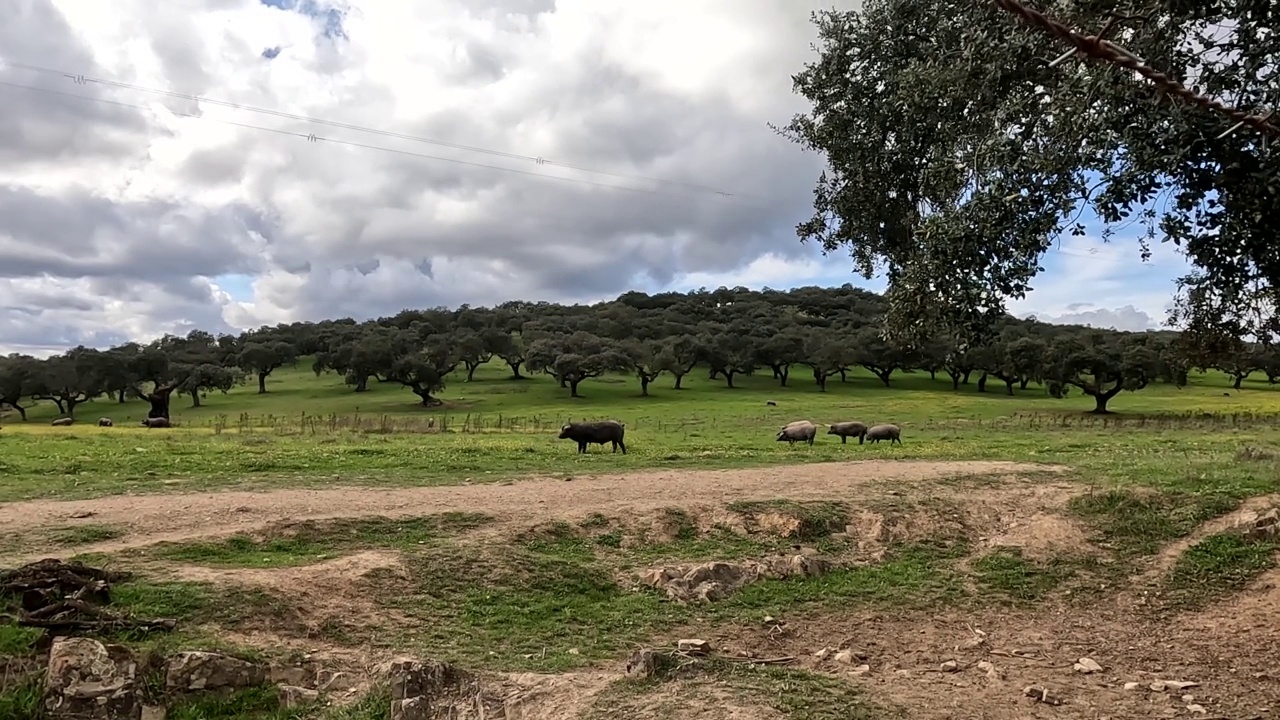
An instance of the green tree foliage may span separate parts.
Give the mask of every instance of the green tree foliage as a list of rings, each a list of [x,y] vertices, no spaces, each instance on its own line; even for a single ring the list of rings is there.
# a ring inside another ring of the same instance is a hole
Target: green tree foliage
[[[795,75],[795,89],[812,107],[780,130],[797,143],[826,155],[828,166],[815,187],[814,216],[797,228],[802,240],[819,242],[826,251],[847,250],[864,276],[883,266],[889,278],[887,332],[919,341],[944,329],[976,345],[1000,317],[1005,298],[1024,296],[1050,243],[1063,232],[1084,233],[1075,220],[1087,205],[1107,224],[1106,234],[1135,215],[1145,229],[1137,250],[1145,257],[1158,234],[1186,254],[1195,270],[1182,280],[1172,322],[1189,330],[1190,341],[1219,356],[1223,342],[1243,339],[1267,344],[1280,327],[1275,314],[1280,255],[1272,236],[1280,216],[1280,155],[1268,151],[1260,133],[1247,127],[1223,136],[1233,122],[1220,113],[1181,101],[1160,101],[1152,84],[1113,64],[1074,59],[1049,67],[1066,46],[990,3],[948,0],[926,4],[905,0],[867,0],[860,10],[818,12],[819,56]],[[1255,4],[1215,0],[1197,3],[1160,0],[1142,5],[1143,22],[1123,22],[1113,37],[1145,62],[1231,105],[1248,110],[1279,105],[1280,15]],[[1085,0],[1064,0],[1052,4],[1052,15],[1075,28],[1104,27],[1116,5]]]

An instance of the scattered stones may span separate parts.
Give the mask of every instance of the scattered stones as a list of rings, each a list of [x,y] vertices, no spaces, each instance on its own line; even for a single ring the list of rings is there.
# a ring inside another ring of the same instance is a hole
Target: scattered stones
[[[651,649],[641,649],[632,654],[626,663],[625,670],[627,677],[643,679],[653,678],[658,675],[660,665],[658,653]]]
[[[1149,685],[1150,689],[1154,691],[1160,692],[1168,690],[1180,691],[1199,686],[1199,683],[1186,681],[1156,680]]]
[[[166,686],[168,690],[182,692],[247,687],[264,683],[267,678],[267,671],[264,666],[219,653],[199,651],[177,652],[170,658],[166,673]]]
[[[995,680],[1003,679],[1003,673],[992,663],[988,661],[979,661],[977,665],[978,670],[984,673],[987,678]]]
[[[833,648],[828,647],[824,647],[814,653],[814,657],[820,660],[824,660],[833,652],[834,652]]]
[[[316,686],[322,692],[338,692],[348,690],[355,687],[359,684],[359,679],[349,673],[330,670],[320,670],[316,676]]]
[[[766,578],[814,577],[827,573],[834,565],[822,556],[802,553],[793,555],[774,556],[734,563],[716,561],[701,564],[666,566],[648,569],[641,576],[641,582],[651,587],[665,590],[669,597],[680,602],[697,600],[707,602],[724,599],[740,588]]]
[[[851,651],[846,649],[839,652],[835,655],[836,662],[848,665],[852,665],[855,659],[854,653]]]
[[[1189,694],[1184,694],[1181,698],[1182,702],[1187,703],[1193,703],[1195,699],[1193,695]]]
[[[83,510],[77,511],[68,516],[73,519],[82,519],[94,516],[97,514],[96,512],[87,510]]]
[[[438,718],[462,716],[474,708],[476,703],[483,703],[479,681],[475,676],[452,665],[433,661],[421,661],[414,659],[400,659],[392,662],[388,670],[392,696],[390,720],[434,720]]]
[[[1059,698],[1050,694],[1048,689],[1040,686],[1028,686],[1023,689],[1024,695],[1031,698],[1037,702],[1054,706],[1060,706],[1064,702]]]
[[[58,637],[52,642],[46,677],[44,707],[50,718],[84,720],[133,720],[141,717],[142,709],[137,690],[137,665],[128,649],[118,645],[106,645],[94,639],[79,637]]]
[[[869,664],[862,664],[852,668],[849,672],[849,674],[855,676],[862,676],[867,674],[870,672],[870,668]]]
[[[1256,540],[1270,539],[1280,535],[1280,508],[1273,508],[1263,513],[1259,514],[1251,526],[1246,532],[1247,537]]]
[[[1136,682],[1126,682],[1124,685],[1124,690],[1128,691],[1132,691],[1137,689],[1140,687],[1140,683]]]
[[[1207,712],[1206,708],[1198,704],[1189,704],[1186,709],[1190,712],[1194,714],[1206,714]]]
[[[708,655],[711,651],[711,645],[707,641],[699,639],[683,639],[678,641],[677,645],[677,649],[681,652],[687,653],[691,655]]]
[[[1077,672],[1084,674],[1091,674],[1103,671],[1102,666],[1095,661],[1086,657],[1082,657],[1074,664],[1073,669]]]
[[[281,685],[276,688],[280,706],[287,709],[292,709],[300,707],[316,702],[321,694],[318,690],[289,685]]]
[[[954,660],[949,660],[942,663],[940,668],[942,672],[954,673],[959,671],[959,664]]]

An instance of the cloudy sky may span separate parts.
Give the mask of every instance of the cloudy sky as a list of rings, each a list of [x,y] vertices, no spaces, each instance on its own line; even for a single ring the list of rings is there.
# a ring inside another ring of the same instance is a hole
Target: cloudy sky
[[[852,276],[846,257],[824,257],[799,243],[793,227],[807,216],[821,162],[768,129],[806,107],[791,91],[791,77],[811,55],[811,9],[855,7],[856,0],[648,0],[112,0],[9,0],[0,4],[0,315],[0,351],[44,352],[78,344],[103,345],[199,327],[217,332],[299,319],[390,314],[403,308],[523,299],[594,302],[630,290],[856,284],[879,290],[884,284]],[[1010,309],[1045,319],[1138,329],[1161,322],[1183,260],[1165,249],[1143,266],[1132,242],[1074,239],[1051,253],[1033,294]]]

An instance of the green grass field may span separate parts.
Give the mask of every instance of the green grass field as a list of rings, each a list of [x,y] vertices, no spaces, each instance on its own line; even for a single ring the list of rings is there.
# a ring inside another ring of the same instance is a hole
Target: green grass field
[[[77,426],[49,427],[57,409],[49,402],[32,409],[26,424],[7,412],[0,438],[0,500],[164,491],[174,489],[283,486],[319,481],[379,485],[408,485],[497,480],[517,474],[599,473],[647,468],[732,467],[873,457],[940,459],[1002,459],[1062,462],[1100,470],[1115,478],[1145,480],[1152,467],[1160,467],[1160,484],[1194,484],[1204,467],[1246,445],[1268,445],[1280,419],[1280,390],[1251,382],[1233,392],[1222,377],[1204,377],[1182,390],[1162,384],[1115,398],[1113,416],[1087,416],[1092,401],[1078,394],[1056,401],[1035,384],[1011,398],[993,385],[985,394],[919,373],[897,377],[890,389],[862,372],[822,393],[798,376],[784,389],[765,374],[740,379],[733,390],[695,370],[678,392],[662,377],[643,398],[634,379],[616,375],[583,383],[584,398],[573,399],[545,375],[516,383],[496,363],[481,369],[472,383],[455,380],[442,395],[444,408],[421,408],[407,389],[374,383],[368,393],[354,393],[338,377],[285,368],[272,375],[265,396],[248,387],[209,396],[195,409],[188,397],[174,396],[172,414],[181,429],[150,430],[136,426],[148,408],[140,401],[121,404],[100,399],[77,408]],[[904,445],[842,445],[833,437],[821,436],[812,448],[774,442],[773,434],[784,423],[800,417],[828,423],[847,419],[900,424]],[[579,456],[573,443],[555,438],[563,421],[612,417],[627,424],[627,456],[592,446],[589,456]],[[98,416],[112,417],[116,427],[97,428]],[[1163,469],[1171,458],[1179,464],[1172,474]]]
[[[1172,618],[1230,601],[1275,565],[1277,540],[1249,538],[1212,522],[1280,490],[1280,390],[1255,381],[1236,392],[1222,376],[1198,377],[1186,388],[1159,385],[1115,398],[1110,416],[1089,415],[1093,402],[1077,393],[1055,401],[1034,385],[1010,398],[994,383],[986,394],[919,373],[897,377],[890,389],[860,372],[822,392],[798,375],[783,389],[766,374],[738,379],[732,391],[695,370],[678,392],[664,376],[644,398],[631,377],[587,381],[575,400],[546,376],[514,382],[495,364],[446,388],[443,408],[420,408],[408,390],[375,383],[367,393],[355,394],[334,375],[313,376],[305,362],[271,376],[265,396],[248,387],[208,396],[200,408],[175,395],[172,430],[138,428],[146,404],[98,401],[80,406],[72,428],[49,427],[53,405],[34,407],[26,424],[6,412],[0,437],[0,519],[7,503],[201,491],[368,486],[383,489],[506,482],[528,476],[592,478],[652,468],[695,471],[845,460],[1016,461],[1067,466],[1063,475],[1026,473],[1021,483],[964,474],[903,488],[881,485],[819,499],[722,500],[719,508],[669,506],[655,516],[599,513],[523,526],[467,508],[400,518],[352,517],[279,525],[292,517],[266,517],[254,531],[102,549],[143,532],[126,515],[21,523],[0,542],[0,555],[35,552],[136,569],[141,577],[117,588],[116,604],[137,616],[178,618],[182,629],[171,635],[116,638],[145,651],[217,646],[270,655],[272,647],[236,647],[223,633],[257,633],[355,652],[417,652],[488,672],[570,673],[620,660],[638,644],[661,644],[694,633],[776,654],[813,655],[815,637],[837,635],[858,618],[901,645],[919,641],[916,626],[941,612],[980,618],[1007,611],[1032,628],[1063,621],[1109,623],[1120,644],[1131,627],[1155,637],[1178,625]],[[613,706],[657,715],[699,708],[687,693],[709,688],[788,718],[880,717],[913,710],[912,699],[859,686],[828,666],[749,667],[711,659],[644,684],[620,679],[600,689],[581,717],[605,717]],[[744,560],[793,551],[802,544],[836,560],[836,567],[816,577],[767,577],[711,604],[680,604],[651,588],[633,586],[638,573],[662,564]],[[268,688],[250,688],[218,708],[193,700],[171,705],[170,718],[384,718],[389,701],[383,685],[352,706],[282,710]],[[0,662],[13,677],[0,683],[0,714],[22,720],[41,718],[30,668],[34,631],[0,625]],[[813,447],[774,442],[780,425],[798,418],[898,423],[904,444],[857,445],[821,434]],[[594,445],[585,457],[555,435],[565,420],[614,418],[627,423],[627,455]],[[1079,540],[1027,535],[1010,546],[990,546],[990,537],[1036,519],[1039,511],[1084,534]],[[306,607],[291,593],[319,583],[345,589],[333,608]],[[1138,591],[1151,593],[1134,615],[1098,613],[1094,604]],[[362,553],[387,564],[357,577],[324,568]],[[784,617],[810,634],[779,640],[764,617]],[[980,680],[971,701],[1009,702]],[[769,531],[778,516],[795,521],[795,532]],[[882,536],[858,536],[869,512]],[[202,568],[201,580],[173,574],[184,568]],[[95,427],[99,415],[114,418],[115,428]],[[1186,549],[1163,558],[1175,541]],[[748,523],[734,531],[725,517]]]

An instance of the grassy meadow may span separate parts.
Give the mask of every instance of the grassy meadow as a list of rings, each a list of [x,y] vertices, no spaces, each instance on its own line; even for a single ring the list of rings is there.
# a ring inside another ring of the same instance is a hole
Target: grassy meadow
[[[255,571],[297,571],[360,551],[392,552],[404,560],[405,574],[323,579],[348,584],[370,607],[355,625],[344,612],[312,618],[283,590],[146,576],[117,588],[115,604],[138,616],[179,618],[183,629],[171,635],[119,638],[143,652],[198,646],[261,654],[262,648],[233,648],[218,630],[263,630],[338,647],[419,652],[481,670],[563,672],[625,657],[630,649],[690,626],[736,638],[758,635],[762,617],[785,614],[800,623],[832,622],[853,610],[900,614],[1087,601],[1143,571],[1164,548],[1254,496],[1280,491],[1280,390],[1256,381],[1235,392],[1223,376],[1197,376],[1187,388],[1157,385],[1112,400],[1113,415],[1091,416],[1092,401],[1077,392],[1056,401],[1035,384],[1011,397],[994,382],[985,393],[919,372],[895,377],[891,388],[861,371],[821,392],[799,372],[785,389],[763,372],[728,389],[698,368],[677,392],[670,377],[660,378],[643,398],[633,377],[617,376],[587,381],[576,400],[545,375],[514,382],[497,362],[480,369],[472,383],[457,376],[441,395],[444,407],[422,408],[407,389],[377,384],[357,395],[335,375],[314,376],[306,360],[272,374],[265,396],[248,386],[209,395],[197,409],[186,396],[173,397],[174,430],[139,428],[148,405],[100,400],[77,407],[75,426],[50,427],[56,408],[48,402],[31,409],[25,424],[10,412],[0,417],[0,502],[199,490],[351,485],[396,486],[492,482],[521,475],[594,475],[650,468],[715,468],[852,459],[1010,460],[1066,464],[1082,492],[1063,510],[1086,527],[1103,558],[1065,549],[1050,558],[1024,556],[1018,548],[983,552],[978,531],[890,542],[878,561],[848,564],[819,577],[765,580],[708,606],[674,604],[656,590],[630,588],[618,580],[655,563],[742,559],[789,550],[795,539],[705,530],[679,507],[666,509],[670,536],[650,537],[630,519],[593,515],[584,521],[510,530],[505,540],[469,541],[468,531],[498,522],[488,515],[461,512],[415,518],[348,518],[304,523],[287,531],[154,544],[104,555],[89,547],[135,530],[89,520],[28,530],[20,545],[107,564]],[[835,675],[781,667],[748,672],[744,666],[709,660],[679,675],[691,688],[710,683],[792,718],[876,717],[876,703]],[[1167,609],[1199,607],[1243,588],[1274,564],[1278,543],[1217,532],[1191,544],[1155,582]],[[171,718],[383,718],[390,702],[383,685],[353,706],[282,709],[270,688],[251,688],[214,707],[189,699],[170,704]],[[806,504],[780,498],[769,503],[731,503],[724,509],[747,516],[781,508],[813,532],[804,540],[836,557],[850,557],[856,543],[840,533],[861,510],[844,497]],[[0,682],[0,716],[41,720],[33,631],[0,624],[0,665],[7,664],[12,681]],[[774,442],[777,427],[798,418],[899,423],[904,444],[849,445],[821,434],[813,447]],[[565,420],[613,418],[627,423],[628,455],[593,445],[585,457],[555,435]],[[601,695],[588,717],[604,717],[615,704],[643,707],[658,686],[617,681]],[[885,518],[927,513],[933,498],[879,498]],[[116,427],[96,427],[99,416],[112,417]]]
[[[0,501],[161,491],[301,485],[315,482],[375,485],[412,485],[499,480],[517,474],[603,473],[647,468],[728,467],[860,458],[995,459],[1059,462],[1099,472],[1101,476],[1194,488],[1241,447],[1271,446],[1280,420],[1280,390],[1259,381],[1233,392],[1224,376],[1199,376],[1186,388],[1157,385],[1112,400],[1113,415],[1091,416],[1092,401],[1075,391],[1065,399],[1052,399],[1036,384],[1010,397],[997,382],[980,394],[972,384],[953,391],[945,375],[901,374],[889,388],[861,370],[821,392],[798,371],[783,388],[765,372],[734,380],[739,387],[730,390],[697,368],[676,391],[669,376],[659,378],[643,398],[634,378],[619,375],[586,381],[576,400],[545,375],[515,382],[498,362],[481,368],[471,383],[456,375],[441,396],[445,407],[422,408],[412,393],[396,385],[372,383],[368,392],[355,393],[335,374],[315,375],[304,358],[296,367],[279,369],[268,379],[268,394],[259,395],[251,385],[208,395],[196,409],[189,396],[174,395],[171,413],[179,429],[151,430],[137,426],[148,405],[99,399],[77,407],[74,427],[50,427],[57,408],[47,401],[29,410],[25,424],[9,411],[0,418]],[[824,423],[854,419],[868,423],[893,422],[903,427],[903,445],[841,445],[835,437],[821,436],[813,447],[774,442],[773,435],[782,424],[801,417]],[[612,454],[607,446],[590,446],[588,456],[578,456],[574,443],[555,439],[559,426],[567,420],[614,418],[627,424],[628,455]],[[1260,478],[1240,477],[1241,489],[1263,482]],[[99,416],[112,417],[116,427],[96,427]]]

